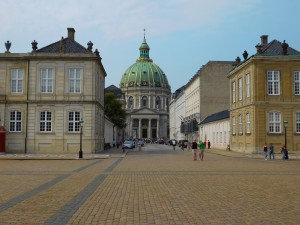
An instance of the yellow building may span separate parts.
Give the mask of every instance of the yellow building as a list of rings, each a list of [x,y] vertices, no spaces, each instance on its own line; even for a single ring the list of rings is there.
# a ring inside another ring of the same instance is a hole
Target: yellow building
[[[230,83],[230,115],[231,131],[230,146],[232,150],[253,153],[262,152],[263,145],[273,143],[275,152],[280,152],[280,146],[286,143],[288,151],[300,151],[300,52],[290,47],[284,42],[282,43],[276,40],[268,42],[268,35],[262,35],[260,44],[256,45],[257,50],[256,54],[248,58],[246,50],[243,55],[245,60],[241,62],[238,57],[236,66],[229,75]]]
[[[68,28],[68,37],[60,40],[43,48],[38,49],[36,40],[32,42],[32,53],[10,53],[10,42],[6,42],[6,52],[0,54],[0,110],[1,124],[5,125],[7,131],[6,136],[6,152],[13,153],[77,153],[79,149],[81,124],[82,126],[82,150],[86,153],[94,153],[103,150],[104,144],[104,83],[106,74],[98,50],[92,51],[92,42],[87,43],[87,47],[84,47],[75,41],[75,32],[74,28]]]

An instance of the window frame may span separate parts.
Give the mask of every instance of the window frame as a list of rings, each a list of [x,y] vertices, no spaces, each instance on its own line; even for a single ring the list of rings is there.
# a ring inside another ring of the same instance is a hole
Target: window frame
[[[296,96],[300,95],[300,71],[294,71],[294,95],[298,95]],[[297,80],[296,78],[297,76]]]
[[[39,132],[46,133],[52,132],[54,130],[52,129],[53,125],[52,112],[47,110],[43,111],[42,111],[38,114],[40,115],[39,120]],[[49,118],[49,114],[50,116],[50,121]]]
[[[79,111],[68,111],[68,132],[71,133],[79,133],[80,131],[80,121],[82,117],[82,113]],[[70,114],[74,114],[72,116],[72,120],[70,120]],[[73,129],[70,129],[71,128]]]
[[[268,132],[271,134],[278,134],[282,133],[282,116],[280,111],[272,111],[268,112]],[[270,119],[275,118],[272,120]],[[278,120],[275,119],[278,118]]]
[[[240,114],[238,115],[239,129],[239,135],[243,134],[243,119],[242,114]]]
[[[236,118],[234,115],[232,118],[232,135],[236,135]]]
[[[249,98],[251,95],[251,91],[250,93],[251,89],[251,86],[250,73],[247,73],[246,76],[245,80],[246,78],[246,98]]]
[[[147,107],[148,101],[148,97],[146,96],[142,96],[141,101],[141,106],[143,107]]]
[[[43,93],[53,93],[54,91],[54,69],[52,68],[41,68],[40,71],[40,92]],[[49,74],[49,71],[51,71],[51,74]],[[42,77],[45,75],[47,77]],[[51,78],[48,76],[51,75]],[[42,83],[45,82],[45,84]],[[49,90],[50,89],[52,90]]]
[[[10,111],[9,124],[9,132],[15,133],[19,133],[22,132],[22,112],[17,110],[13,110],[15,111]],[[12,116],[14,116],[14,119],[12,119]],[[14,127],[13,128],[13,129],[10,128]],[[13,114],[15,115],[12,115]]]
[[[246,113],[246,133],[249,134],[251,133],[251,122],[250,113]]]
[[[300,112],[296,112],[295,115],[295,132],[298,134],[300,134]]]
[[[75,94],[79,94],[82,93],[83,83],[83,68],[69,68],[68,71],[68,89],[69,93]],[[72,73],[73,71],[73,75]]]
[[[134,98],[131,96],[129,96],[128,101],[128,107],[129,109],[133,109],[134,102]]]
[[[233,81],[232,84],[232,103],[235,103],[236,101],[236,81]]]
[[[241,101],[243,100],[243,81],[242,77],[238,79],[238,100]]]
[[[24,77],[24,69],[18,68],[15,68],[11,69],[10,89],[11,93],[13,93],[18,94],[23,93]],[[14,73],[15,71],[16,73],[16,74]],[[17,77],[14,77],[15,76]]]
[[[271,70],[267,71],[267,95],[274,96],[280,95],[280,88],[280,71],[276,70]],[[275,79],[275,75],[276,77],[278,74],[278,79]]]

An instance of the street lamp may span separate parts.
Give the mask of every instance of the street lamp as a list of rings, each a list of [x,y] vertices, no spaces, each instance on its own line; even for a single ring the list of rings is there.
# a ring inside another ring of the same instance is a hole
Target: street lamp
[[[82,144],[82,132],[83,124],[84,122],[82,116],[79,122],[80,128],[80,147],[79,154],[79,158],[82,158],[83,157]]]
[[[286,120],[283,121],[285,133],[285,148],[287,148],[287,140],[286,129],[288,125],[288,121]]]

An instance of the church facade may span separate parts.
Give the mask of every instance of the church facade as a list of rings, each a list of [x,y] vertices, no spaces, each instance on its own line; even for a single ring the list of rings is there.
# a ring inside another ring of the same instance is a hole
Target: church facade
[[[126,123],[127,125],[124,136],[125,139],[149,139],[153,140],[160,139],[166,139],[169,135],[169,105],[171,93],[171,88],[168,82],[167,77],[161,68],[150,59],[149,54],[150,49],[144,36],[144,39],[139,49],[140,53],[140,57],[126,70],[122,76],[120,83],[120,87],[125,96]]]

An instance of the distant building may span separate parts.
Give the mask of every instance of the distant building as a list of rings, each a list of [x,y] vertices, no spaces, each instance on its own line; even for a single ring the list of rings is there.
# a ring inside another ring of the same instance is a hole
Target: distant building
[[[198,124],[202,121],[208,116],[215,113],[228,109],[229,105],[229,84],[227,76],[233,67],[233,61],[209,61],[206,65],[202,66],[198,71],[185,86],[184,90],[185,94],[185,110],[186,110],[182,125],[181,126],[181,132],[184,132],[186,138],[190,141],[194,139],[201,139],[205,142],[207,135],[200,132]]]
[[[225,111],[218,112],[208,116],[200,123],[200,139],[202,140],[206,140],[206,142],[210,141],[211,145],[211,148],[220,149],[226,150],[230,142],[230,115],[228,110],[223,110]]]
[[[171,95],[170,88],[166,75],[159,66],[155,64],[149,56],[150,49],[144,36],[143,42],[140,47],[140,56],[124,73],[120,82],[120,88],[125,94],[125,105],[127,125],[125,133],[125,138],[145,138],[150,139],[165,138],[169,136],[169,104]]]
[[[185,97],[184,86],[182,86],[182,87],[176,90],[172,95],[169,108],[170,108],[169,112],[170,116],[170,139],[180,140],[184,140],[185,138],[185,132],[181,131],[183,122],[184,122],[185,114],[186,110],[185,109]]]
[[[286,138],[288,151],[300,151],[300,66],[300,52],[292,48],[284,41],[283,43],[276,40],[268,42],[268,35],[261,35],[261,43],[256,46],[258,52],[249,58],[247,52],[244,52],[244,59],[242,62],[238,57],[236,67],[229,73],[230,85],[230,110],[231,132],[231,141],[230,145],[232,150],[253,153],[261,152],[264,142],[268,144],[273,143],[276,152],[280,152],[280,146],[285,143]]]
[[[83,121],[82,149],[84,153],[95,153],[104,149],[104,86],[106,73],[101,61],[98,50],[92,51],[93,43],[89,42],[85,48],[75,41],[75,29],[68,27],[68,37],[60,40],[45,47],[38,49],[36,40],[32,42],[32,53],[9,53],[10,43],[6,43],[6,52],[0,54],[0,117],[7,130],[6,137],[6,151],[10,153],[78,153],[80,140],[80,125]]]

